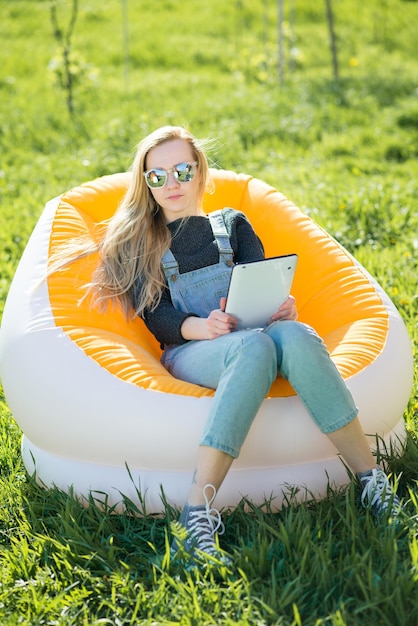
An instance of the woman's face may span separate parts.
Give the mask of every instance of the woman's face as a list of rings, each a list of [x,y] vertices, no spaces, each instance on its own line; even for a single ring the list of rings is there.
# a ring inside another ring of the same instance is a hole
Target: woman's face
[[[163,187],[149,190],[162,210],[167,223],[171,222],[179,218],[201,214],[201,210],[198,208],[200,172],[195,166],[195,175],[189,182],[179,182],[170,171],[167,181]],[[146,171],[156,168],[170,170],[180,163],[192,163],[196,161],[190,144],[182,139],[174,139],[163,143],[150,150],[146,157],[145,166]]]

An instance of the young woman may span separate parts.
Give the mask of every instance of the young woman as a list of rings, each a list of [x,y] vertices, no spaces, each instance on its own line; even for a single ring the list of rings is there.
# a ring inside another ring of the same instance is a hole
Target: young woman
[[[132,169],[132,182],[120,207],[110,222],[100,247],[101,263],[93,279],[92,288],[101,304],[119,298],[126,315],[139,314],[164,348],[162,363],[175,377],[216,390],[197,454],[197,462],[188,497],[179,521],[184,539],[175,538],[172,545],[174,551],[182,545],[194,558],[198,555],[220,555],[215,533],[222,527],[220,514],[210,506],[233,461],[238,455],[256,414],[274,379],[279,375],[288,379],[312,417],[360,479],[363,504],[370,506],[375,514],[397,514],[400,504],[383,470],[377,467],[359,422],[353,399],[320,338],[312,328],[298,322],[295,298],[290,297],[273,316],[263,331],[236,330],[236,319],[224,311],[226,294],[232,263],[263,259],[263,246],[244,214],[229,208],[217,213],[216,224],[202,210],[203,193],[210,184],[208,163],[201,144],[184,128],[167,126],[150,133],[138,146]]]

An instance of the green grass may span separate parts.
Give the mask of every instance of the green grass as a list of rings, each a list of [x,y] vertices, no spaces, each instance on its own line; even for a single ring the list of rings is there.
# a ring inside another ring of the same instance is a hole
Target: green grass
[[[286,4],[285,81],[277,84],[276,3],[241,0],[225,2],[190,0],[185,8],[171,0],[129,2],[129,62],[127,66],[121,1],[79,0],[79,13],[72,41],[78,81],[74,95],[75,115],[68,115],[64,91],[56,83],[50,60],[61,58],[50,24],[48,0],[0,0],[0,314],[20,256],[46,201],[82,181],[128,168],[135,143],[151,129],[166,123],[186,124],[198,136],[215,138],[211,158],[218,166],[248,172],[276,186],[339,239],[380,282],[403,315],[417,356],[418,128],[416,33],[418,2],[402,0],[333,0],[339,44],[340,80],[333,81],[323,3],[311,0]],[[164,517],[136,516],[134,503],[128,503],[128,514],[118,515],[92,501],[87,508],[59,491],[44,491],[27,478],[20,457],[20,433],[0,390],[0,624],[5,625],[233,624],[293,626],[415,626],[418,622],[418,501],[418,396],[416,381],[404,416],[409,438],[401,455],[381,449],[382,459],[393,473],[400,473],[399,492],[406,499],[405,514],[400,527],[376,527],[361,507],[354,486],[321,500],[297,506],[291,495],[281,513],[272,513],[267,505],[245,511],[243,505],[224,515],[226,531],[221,543],[233,552],[236,566],[232,572],[211,567],[190,574],[167,558],[167,527],[177,512],[167,507]],[[68,21],[69,0],[58,0],[58,16],[64,30]]]

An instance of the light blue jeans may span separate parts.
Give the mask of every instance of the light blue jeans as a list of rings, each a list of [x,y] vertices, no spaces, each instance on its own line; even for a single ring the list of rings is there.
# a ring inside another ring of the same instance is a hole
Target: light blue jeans
[[[353,420],[358,412],[351,395],[340,374],[332,361],[322,340],[311,327],[297,321],[277,321],[263,330],[244,330],[230,333],[212,340],[190,341],[182,345],[169,347],[163,354],[162,363],[174,377],[216,390],[200,444],[216,448],[236,458],[260,406],[278,374],[289,381],[322,432],[329,433],[339,429]]]

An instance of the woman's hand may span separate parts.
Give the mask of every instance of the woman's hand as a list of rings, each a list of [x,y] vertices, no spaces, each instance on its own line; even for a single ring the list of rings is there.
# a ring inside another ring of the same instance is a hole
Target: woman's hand
[[[297,311],[295,298],[293,296],[289,296],[289,298],[281,305],[279,309],[271,318],[271,322],[289,320],[294,321],[297,319],[298,315]]]
[[[220,308],[212,311],[207,319],[208,338],[212,339],[231,332],[237,327],[237,319],[233,316],[224,312],[226,302],[226,298],[221,298],[220,303]]]
[[[224,312],[226,302],[226,298],[221,298],[220,303],[220,308],[212,311],[207,318],[200,318],[192,316],[185,319],[182,325],[181,330],[182,336],[188,340],[197,340],[212,339],[232,332],[237,327],[237,319],[233,316]]]

